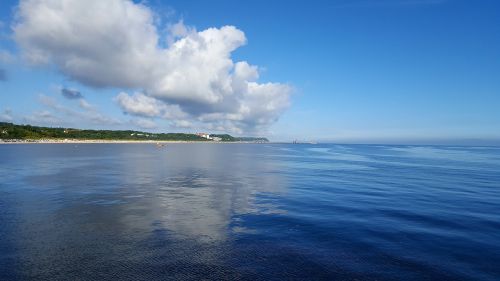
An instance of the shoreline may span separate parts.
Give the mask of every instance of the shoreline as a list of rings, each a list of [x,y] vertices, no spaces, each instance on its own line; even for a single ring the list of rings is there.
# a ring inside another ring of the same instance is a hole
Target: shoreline
[[[257,144],[268,144],[272,142],[247,142],[211,141],[189,141],[167,140],[97,140],[67,139],[61,140],[57,139],[27,140],[18,139],[12,140],[6,140],[0,139],[0,145],[3,144],[158,144],[170,144],[189,143],[198,144],[202,143],[217,144]]]

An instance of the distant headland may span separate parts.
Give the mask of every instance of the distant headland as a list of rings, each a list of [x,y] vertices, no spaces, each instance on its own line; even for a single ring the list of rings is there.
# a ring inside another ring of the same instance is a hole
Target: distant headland
[[[15,142],[28,143],[32,142],[39,143],[53,143],[76,142],[103,143],[102,142],[118,143],[129,142],[212,142],[216,143],[221,142],[240,142],[263,143],[270,141],[264,137],[235,137],[228,134],[190,133],[154,133],[130,130],[96,130],[54,127],[44,127],[28,125],[20,125],[4,122],[0,122],[0,142],[7,143],[17,143]]]

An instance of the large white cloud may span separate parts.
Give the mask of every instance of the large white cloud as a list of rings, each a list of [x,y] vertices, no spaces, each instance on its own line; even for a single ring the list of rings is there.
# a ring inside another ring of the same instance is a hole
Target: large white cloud
[[[124,111],[139,116],[166,118],[177,124],[192,124],[212,129],[229,130],[235,132],[262,130],[277,120],[289,104],[290,86],[278,83],[258,84],[259,73],[258,68],[245,62],[234,62],[231,57],[232,52],[246,43],[245,33],[233,26],[227,26],[199,31],[180,22],[168,26],[169,34],[160,34],[154,20],[155,15],[147,6],[127,0],[22,0],[17,10],[16,21],[13,26],[16,41],[20,46],[26,59],[35,64],[53,64],[64,74],[78,81],[94,87],[113,87],[144,92],[132,95],[121,93],[115,99]],[[166,47],[160,42],[167,41]]]
[[[152,22],[152,13],[145,7],[128,1],[110,0],[103,1],[97,0],[80,1],[76,0],[21,0],[17,11],[15,24],[13,28],[16,42],[22,47],[24,55],[31,63],[38,64],[54,63],[63,73],[75,79],[94,86],[131,87],[141,87],[146,83],[154,65],[153,61],[158,51],[157,45],[158,41],[156,29]]]

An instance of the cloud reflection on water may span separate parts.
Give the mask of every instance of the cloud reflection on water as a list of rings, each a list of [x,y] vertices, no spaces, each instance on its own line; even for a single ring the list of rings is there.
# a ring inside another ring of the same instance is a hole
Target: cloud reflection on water
[[[251,233],[256,231],[238,225],[239,216],[247,214],[276,214],[285,212],[269,201],[260,202],[259,194],[277,194],[286,192],[286,182],[282,175],[274,172],[277,164],[270,159],[259,157],[254,146],[173,144],[160,151],[152,145],[118,145],[106,146],[80,145],[78,149],[66,147],[53,151],[49,158],[44,152],[31,151],[31,164],[38,168],[15,175],[18,179],[23,177],[23,188],[32,196],[17,196],[15,191],[6,198],[10,203],[2,208],[9,208],[21,218],[12,233],[18,233],[12,242],[23,262],[19,271],[28,276],[45,276],[47,268],[55,272],[69,270],[84,271],[88,258],[97,259],[115,255],[122,257],[137,247],[151,247],[146,257],[131,255],[125,259],[131,263],[166,255],[173,260],[188,256],[201,258],[197,262],[205,264],[224,262],[221,244],[227,243],[231,233]],[[86,249],[81,252],[67,254],[74,249]],[[157,243],[167,243],[159,248]],[[31,146],[23,153],[30,153]],[[102,245],[114,245],[108,249]],[[30,165],[21,162],[21,166]]]

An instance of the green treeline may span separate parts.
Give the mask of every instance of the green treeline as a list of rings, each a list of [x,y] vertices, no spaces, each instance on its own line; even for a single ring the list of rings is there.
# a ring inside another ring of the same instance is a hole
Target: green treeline
[[[222,140],[220,141],[233,142],[268,142],[268,139],[263,137],[234,137],[228,134],[210,134],[210,137],[213,138],[219,138]]]
[[[178,133],[152,133],[128,130],[84,130],[69,128],[61,128],[43,127],[27,125],[18,125],[4,122],[0,122],[0,139],[31,139],[35,140],[40,139],[77,139],[100,140],[156,140],[161,141],[165,140],[174,141],[212,141],[194,134]],[[220,136],[221,141],[269,141],[265,138],[238,138],[226,134],[222,135],[211,135],[214,136]]]

